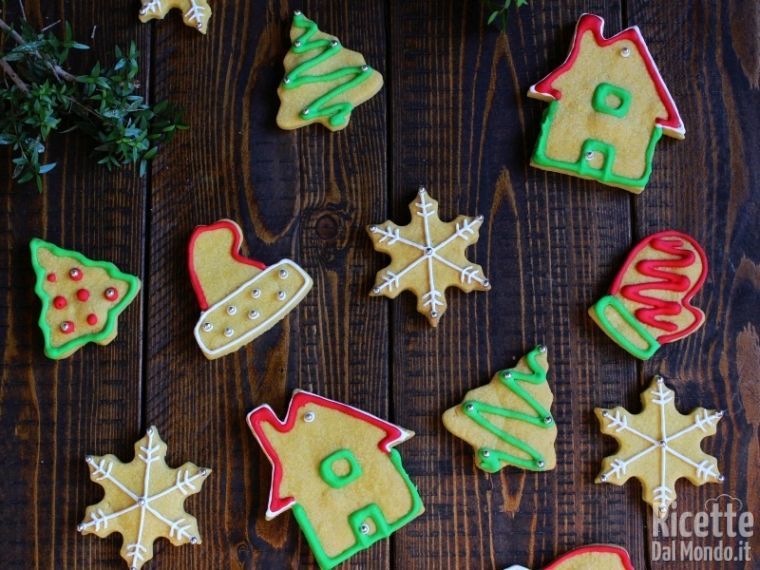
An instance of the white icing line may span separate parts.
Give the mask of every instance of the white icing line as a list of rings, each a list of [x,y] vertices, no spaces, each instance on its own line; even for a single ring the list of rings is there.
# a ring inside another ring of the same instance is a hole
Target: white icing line
[[[194,336],[203,353],[209,356],[215,356],[227,351],[236,346],[241,346],[277,322],[296,306],[311,288],[313,282],[309,275],[299,266],[294,262],[288,259],[284,259],[279,262],[267,268],[246,282],[231,293],[202,313],[199,320],[194,329]],[[215,349],[211,349],[205,345],[201,333],[203,324],[206,320],[206,316],[225,304],[232,298],[237,296],[244,290],[268,274],[277,270],[283,265],[289,265],[304,279],[304,284],[293,297],[270,317],[238,338]]]

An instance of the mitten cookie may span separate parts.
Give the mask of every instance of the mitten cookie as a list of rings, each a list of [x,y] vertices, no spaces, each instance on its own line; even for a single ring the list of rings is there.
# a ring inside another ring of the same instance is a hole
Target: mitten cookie
[[[208,22],[212,14],[211,8],[206,0],[141,0],[142,7],[139,13],[139,18],[141,22],[145,23],[153,19],[163,19],[169,11],[174,8],[181,9],[183,16],[183,21],[187,26],[192,27],[206,35]]]
[[[716,433],[716,426],[724,413],[698,407],[688,415],[681,414],[675,407],[675,393],[666,386],[661,376],[656,376],[649,387],[641,395],[643,410],[638,414],[632,414],[623,408],[606,409],[596,408],[595,412],[600,423],[602,432],[615,438],[619,444],[619,451],[614,455],[604,458],[601,473],[595,481],[623,485],[631,476],[640,480],[643,490],[643,500],[652,506],[656,516],[664,518],[676,498],[675,485],[679,478],[687,478],[694,486],[710,482],[722,482],[725,478],[719,473],[716,459],[704,453],[701,448],[701,440]]]
[[[296,390],[290,402],[285,419],[281,422],[267,404],[250,411],[247,422],[272,465],[273,471],[266,518],[270,520],[291,508],[322,570],[332,568],[399,529],[424,511],[418,492],[403,467],[401,457],[394,447],[412,437],[413,433],[353,407],[307,392]]]
[[[605,296],[589,309],[589,314],[608,336],[632,355],[646,361],[664,344],[684,338],[698,329],[704,323],[705,317],[704,313],[690,304],[691,299],[703,285],[708,269],[706,256],[699,244],[692,237],[676,231],[664,231],[650,236],[638,244],[630,254],[613,282],[609,295]]]
[[[239,253],[243,238],[241,228],[232,220],[222,220],[213,224],[196,228],[189,241],[188,263],[191,280],[202,312],[194,331],[195,338],[207,359],[215,359],[235,351],[270,329],[299,304],[312,287],[312,278],[299,266],[288,258],[268,267],[260,262],[242,257]]]
[[[629,554],[624,548],[612,545],[590,545],[575,549],[563,555],[544,568],[544,570],[634,570]],[[505,570],[529,570],[523,566],[513,565]]]
[[[555,467],[556,459],[554,444],[557,434],[557,428],[549,409],[553,400],[553,395],[547,383],[548,360],[546,347],[538,346],[520,360],[514,368],[499,371],[488,384],[467,392],[462,403],[446,411],[443,416],[443,422],[446,429],[472,446],[475,453],[477,466],[486,472],[495,473],[507,465],[535,471],[551,470]]]
[[[153,543],[158,538],[167,538],[174,546],[201,543],[196,518],[184,511],[184,502],[187,496],[200,492],[202,486],[211,471],[188,462],[178,468],[170,468],[165,461],[167,445],[160,437],[156,428],[151,426],[143,438],[135,443],[135,457],[130,463],[122,463],[115,455],[87,456],[86,461],[90,470],[90,479],[103,487],[105,496],[99,503],[87,507],[85,519],[76,529],[83,534],[93,534],[102,538],[118,531],[123,537],[121,555],[131,570],[138,570],[153,557]]]
[[[578,22],[569,56],[560,67],[529,89],[528,96],[550,102],[530,165],[546,170],[570,174],[637,193],[643,191],[650,177],[655,146],[663,134],[678,139],[684,139],[685,130],[677,108],[655,64],[638,27],[631,27],[608,39],[603,36],[604,19],[585,13]]]
[[[368,226],[367,230],[376,250],[388,254],[392,259],[388,266],[377,274],[376,283],[370,295],[396,298],[404,290],[411,290],[418,298],[417,310],[427,317],[430,324],[435,328],[447,308],[445,292],[448,287],[454,286],[466,292],[489,290],[491,286],[480,265],[469,262],[465,253],[466,249],[478,241],[479,229],[483,222],[482,215],[474,218],[461,215],[451,222],[443,222],[438,216],[438,202],[429,197],[424,187],[420,187],[416,199],[410,204],[411,222],[405,226],[399,226],[390,221],[377,225]]]
[[[319,122],[333,132],[347,127],[353,108],[373,97],[382,87],[383,79],[381,74],[367,65],[362,54],[344,48],[338,39],[331,35],[320,31],[315,23],[296,10],[294,14],[290,35],[292,45],[284,60],[285,76],[278,89],[281,105],[276,119],[279,127],[287,130],[296,129],[313,122]]]
[[[43,334],[45,355],[52,359],[61,359],[67,357],[89,342],[107,346],[117,336],[117,320],[119,315],[135,298],[140,288],[140,282],[137,277],[123,273],[110,262],[94,261],[77,252],[64,249],[35,237],[30,243],[32,263],[36,276],[35,292],[42,301],[42,308],[39,324]]]

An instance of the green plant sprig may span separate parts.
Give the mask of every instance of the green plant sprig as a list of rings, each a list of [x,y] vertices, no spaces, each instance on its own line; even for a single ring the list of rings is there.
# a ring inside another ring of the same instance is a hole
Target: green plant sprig
[[[188,128],[182,123],[180,110],[165,100],[152,106],[136,93],[138,89],[139,53],[133,41],[126,51],[115,46],[116,60],[111,67],[103,67],[97,62],[87,75],[74,76],[64,68],[72,50],[87,50],[88,46],[74,41],[70,25],[65,23],[63,37],[59,38],[49,30],[36,31],[25,21],[15,28],[0,19],[0,78],[0,145],[9,145],[13,152],[13,178],[22,184],[35,179],[39,191],[42,187],[42,176],[54,168],[56,163],[44,163],[44,157],[48,137],[55,132],[80,131],[94,142],[93,153],[98,163],[110,169],[138,163],[140,176],[146,174],[148,162],[156,156],[159,144],[169,141],[177,130]],[[6,50],[6,42],[12,45]]]
[[[509,8],[513,5],[517,8],[527,4],[529,0],[482,0],[488,9],[492,10],[487,20],[487,24],[495,24],[503,32],[507,32],[508,16]]]

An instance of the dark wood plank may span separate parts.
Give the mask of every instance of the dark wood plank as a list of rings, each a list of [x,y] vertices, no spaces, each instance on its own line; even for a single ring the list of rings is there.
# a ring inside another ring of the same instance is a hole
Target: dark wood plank
[[[1,224],[0,263],[0,344],[3,348],[3,365],[0,369],[0,427],[4,475],[0,481],[0,549],[5,565],[11,568],[124,567],[118,553],[121,542],[117,534],[107,540],[79,536],[75,529],[87,505],[99,501],[103,491],[91,482],[84,458],[87,453],[115,453],[125,458],[131,457],[133,440],[139,429],[141,408],[142,296],[137,299],[119,318],[119,337],[108,347],[88,345],[69,358],[56,362],[44,357],[42,336],[37,324],[41,304],[33,291],[34,281],[28,246],[30,239],[38,236],[93,258],[113,261],[120,269],[133,274],[143,275],[143,232],[146,182],[130,169],[110,174],[89,157],[88,144],[74,134],[54,137],[47,160],[58,161],[58,167],[46,176],[42,194],[32,185],[22,186],[10,183],[10,163],[3,156],[0,180]],[[125,46],[133,39],[144,54],[141,62],[144,71],[148,70],[150,31],[137,23],[134,5],[115,2],[52,3],[28,1],[24,3],[29,20],[38,28],[63,19],[71,22],[76,38],[94,48],[73,58],[75,72],[85,69],[97,60],[112,62],[114,42]],[[19,12],[8,10],[9,19]],[[15,10],[17,3],[7,3]]]
[[[483,265],[494,287],[490,293],[448,294],[451,306],[435,331],[415,312],[415,299],[404,295],[392,304],[393,403],[396,421],[418,434],[400,449],[413,478],[418,484],[428,512],[396,538],[395,562],[399,568],[499,568],[514,563],[538,568],[570,548],[596,542],[621,544],[630,550],[637,567],[644,567],[643,519],[636,490],[593,484],[602,458],[612,447],[599,433],[592,410],[595,405],[624,400],[636,383],[635,364],[607,340],[588,318],[585,311],[606,289],[630,235],[630,200],[627,193],[568,177],[532,169],[528,165],[545,105],[526,99],[528,87],[564,61],[578,15],[588,10],[606,17],[611,28],[620,27],[620,4],[600,2],[534,2],[513,14],[507,38],[483,24],[487,15],[477,2],[391,1],[392,219],[405,224],[417,184],[423,183],[440,202],[444,220],[461,213],[486,215],[485,227],[469,258]],[[550,384],[555,395],[553,410],[559,429],[557,470],[543,474],[529,474],[509,467],[497,475],[488,475],[475,468],[470,448],[446,432],[439,419],[444,410],[460,401],[465,391],[487,382],[495,371],[513,365],[517,358],[541,341],[549,347]]]
[[[678,511],[695,513],[704,510],[705,501],[724,492],[738,498],[757,520],[760,513],[755,476],[760,468],[757,407],[760,402],[756,386],[760,373],[758,343],[760,275],[758,249],[760,243],[757,222],[760,212],[760,132],[760,100],[757,70],[760,7],[754,2],[656,3],[628,1],[628,23],[639,25],[678,105],[686,127],[686,140],[679,142],[664,141],[658,148],[652,180],[645,193],[635,201],[636,239],[670,227],[691,234],[704,246],[711,268],[704,288],[695,300],[707,313],[707,325],[687,339],[664,349],[642,368],[641,386],[657,371],[671,378],[682,412],[700,405],[728,411],[715,436],[702,442],[705,451],[717,457],[726,481],[721,485],[705,485],[697,489],[686,483],[678,485]],[[678,560],[674,563],[656,562],[654,568],[752,568],[754,563]],[[693,539],[696,546],[715,546],[720,538]],[[738,548],[740,539],[724,538],[723,544]],[[750,543],[756,552],[760,544],[756,532]]]
[[[264,520],[271,470],[244,422],[247,411],[267,401],[283,416],[292,389],[299,386],[358,406],[383,417],[388,415],[387,310],[382,304],[366,302],[370,282],[365,265],[372,249],[363,227],[386,214],[386,125],[384,92],[356,110],[346,131],[330,134],[318,124],[292,133],[279,130],[274,121],[279,102],[275,91],[283,75],[282,60],[289,46],[290,11],[277,2],[216,3],[207,38],[195,34],[173,18],[156,26],[155,93],[161,97],[172,95],[187,109],[191,127],[171,153],[157,160],[153,176],[150,229],[150,286],[147,420],[157,424],[168,441],[174,462],[190,459],[215,469],[202,494],[188,501],[189,510],[199,515],[204,546],[170,550],[159,544],[156,555],[173,568],[276,568],[314,565],[313,558],[289,512],[272,523]],[[199,311],[190,287],[185,260],[186,244],[193,227],[227,216],[241,222],[251,256],[270,264],[288,256],[303,266],[314,279],[314,289],[288,319],[237,353],[208,363],[191,336]],[[385,22],[383,5],[344,1],[306,2],[299,7],[324,30],[337,35],[345,45],[363,53],[373,66],[384,72]],[[382,568],[388,566],[388,542],[353,558],[348,567]]]

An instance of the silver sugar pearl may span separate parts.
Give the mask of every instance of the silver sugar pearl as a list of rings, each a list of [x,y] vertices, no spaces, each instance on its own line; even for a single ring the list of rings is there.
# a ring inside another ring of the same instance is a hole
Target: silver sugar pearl
[[[258,289],[253,289],[251,292],[251,296],[256,299],[258,299],[261,295],[261,290],[257,288]]]
[[[620,55],[625,58],[629,57],[631,55],[631,51],[629,47],[625,46],[627,47],[623,47],[620,51]]]
[[[360,526],[360,530],[361,534],[366,535],[369,533],[370,529],[369,525],[365,523],[364,523]]]
[[[310,113],[310,109],[308,108],[304,108],[302,111],[302,115],[304,116],[308,116]]]
[[[226,310],[227,314],[231,316],[235,315],[237,313],[237,309],[236,306],[232,305],[231,305],[226,308]]]
[[[655,376],[655,380],[659,383],[663,383],[664,381],[664,380],[663,376],[662,376],[658,374],[658,375]]]
[[[284,292],[286,291],[279,291],[277,295],[277,298],[281,301],[285,300],[287,296],[288,295]]]
[[[465,409],[470,412],[474,411],[475,407],[473,404],[470,403],[465,405]]]
[[[232,328],[228,327],[224,329],[224,336],[230,338],[228,337],[232,337],[234,335],[234,331]]]
[[[537,350],[541,353],[545,353],[547,350],[546,346],[541,344],[540,343],[537,347]]]
[[[251,310],[248,314],[248,318],[251,320],[255,320],[255,319],[259,318],[260,314],[259,311],[255,310]]]
[[[293,45],[298,48],[302,46],[302,41],[300,40],[295,40]]]
[[[425,187],[421,185],[418,189],[418,193],[421,194],[426,193],[426,189]]]
[[[490,451],[488,450],[483,450],[481,453],[482,456],[486,458],[488,458],[490,455]]]
[[[198,544],[199,543],[199,539],[197,537],[193,536],[190,539],[190,543],[194,545]]]
[[[365,64],[366,65],[362,65],[361,68],[362,72],[368,72],[370,70],[369,66]]]
[[[537,466],[540,468],[544,468],[545,466],[545,462],[543,460],[539,460],[538,462],[537,460]]]
[[[553,422],[553,418],[550,416],[545,416],[543,420],[545,424],[550,424]]]
[[[286,269],[282,269],[279,271],[279,275],[281,279],[285,279],[287,278],[289,274],[287,270]]]
[[[213,330],[213,324],[209,322],[204,322],[202,326],[202,330],[205,332],[209,332]]]
[[[310,423],[314,421],[316,416],[314,412],[309,411],[304,414],[303,419],[305,422]]]
[[[587,151],[585,154],[585,156],[586,160],[590,161],[591,160],[594,158],[595,154],[593,151]]]

